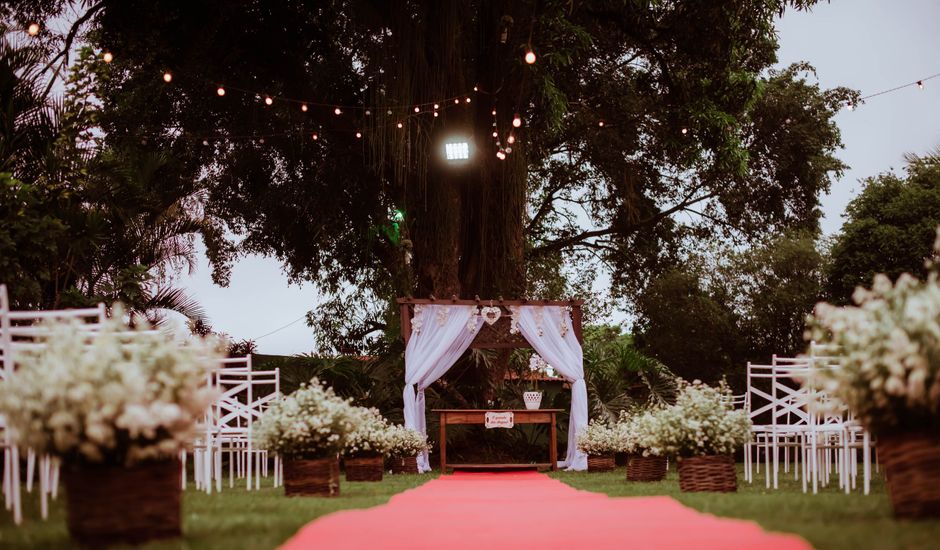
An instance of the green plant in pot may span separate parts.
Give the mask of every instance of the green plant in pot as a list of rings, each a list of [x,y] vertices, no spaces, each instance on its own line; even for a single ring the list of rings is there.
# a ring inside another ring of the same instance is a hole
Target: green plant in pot
[[[903,273],[893,285],[885,275],[876,275],[871,291],[859,287],[853,295],[855,306],[839,307],[824,303],[818,304],[809,322],[808,336],[831,349],[838,363],[835,368],[814,369],[813,374],[805,383],[810,391],[824,393],[830,399],[821,406],[823,412],[839,412],[846,407],[877,439],[879,458],[886,467],[888,485],[896,516],[908,518],[940,517],[940,265],[930,261],[926,282]],[[936,254],[940,256],[940,231],[934,247]]]
[[[181,470],[178,456],[192,441],[197,421],[201,420],[218,393],[207,385],[208,375],[221,359],[216,341],[196,339],[181,344],[154,330],[141,320],[132,328],[125,326],[123,308],[115,305],[112,318],[104,320],[100,331],[89,332],[78,321],[59,321],[44,325],[45,331],[32,346],[18,351],[16,372],[9,372],[0,395],[0,412],[6,419],[8,435],[21,452],[30,450],[40,455],[51,455],[61,465],[66,494],[69,534],[77,543],[92,545],[135,543],[180,535]]]

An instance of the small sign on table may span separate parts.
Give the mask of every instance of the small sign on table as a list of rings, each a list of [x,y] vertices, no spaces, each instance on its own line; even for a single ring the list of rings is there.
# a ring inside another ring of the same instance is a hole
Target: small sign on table
[[[513,428],[514,424],[514,414],[510,411],[505,412],[485,412],[485,428]]]

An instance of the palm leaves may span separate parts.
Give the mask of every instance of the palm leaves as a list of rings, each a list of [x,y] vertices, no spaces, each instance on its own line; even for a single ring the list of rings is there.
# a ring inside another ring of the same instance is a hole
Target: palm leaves
[[[675,375],[663,364],[638,352],[627,339],[607,340],[598,338],[586,341],[584,347],[584,364],[591,409],[594,417],[611,421],[617,419],[620,413],[647,404],[657,404],[673,402],[677,388]]]

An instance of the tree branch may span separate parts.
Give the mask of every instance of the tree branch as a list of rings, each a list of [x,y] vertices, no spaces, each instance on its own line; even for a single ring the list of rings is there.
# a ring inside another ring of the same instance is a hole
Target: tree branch
[[[627,235],[647,226],[654,225],[675,213],[684,210],[688,207],[716,196],[718,194],[714,192],[702,196],[685,200],[644,220],[622,228],[610,227],[588,231],[546,243],[532,249],[531,254],[540,255],[564,249],[577,244],[584,244],[589,239],[601,236],[617,234]]]

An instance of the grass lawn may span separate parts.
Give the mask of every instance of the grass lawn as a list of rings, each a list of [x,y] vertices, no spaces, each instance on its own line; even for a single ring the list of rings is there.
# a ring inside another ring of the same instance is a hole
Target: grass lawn
[[[859,490],[847,495],[837,490],[837,481],[833,478],[834,486],[823,489],[816,495],[802,493],[801,483],[793,481],[792,474],[780,476],[780,490],[765,490],[763,474],[752,485],[743,481],[743,472],[739,474],[738,492],[729,494],[711,493],[683,493],[679,491],[677,473],[673,468],[665,481],[652,483],[626,482],[623,466],[612,473],[556,472],[551,476],[576,488],[620,497],[627,496],[669,495],[688,506],[706,513],[755,521],[768,530],[794,533],[803,537],[818,549],[917,549],[940,548],[940,521],[897,521],[892,518],[890,503],[883,480],[876,476],[870,495],[864,496]]]
[[[274,489],[268,486],[258,491],[247,492],[243,486],[232,489],[224,488],[221,494],[208,495],[191,487],[185,492],[183,506],[183,538],[139,547],[147,550],[193,548],[212,548],[264,550],[274,548],[286,540],[306,523],[320,516],[339,510],[369,507],[385,503],[392,495],[420,485],[438,474],[385,476],[382,482],[341,482],[341,495],[333,498],[311,497],[284,497],[283,488]],[[13,527],[11,514],[0,508],[0,548],[66,548],[70,546],[65,521],[64,499],[62,495],[50,507],[49,521],[39,521],[38,499],[24,491],[24,522],[20,527]]]

